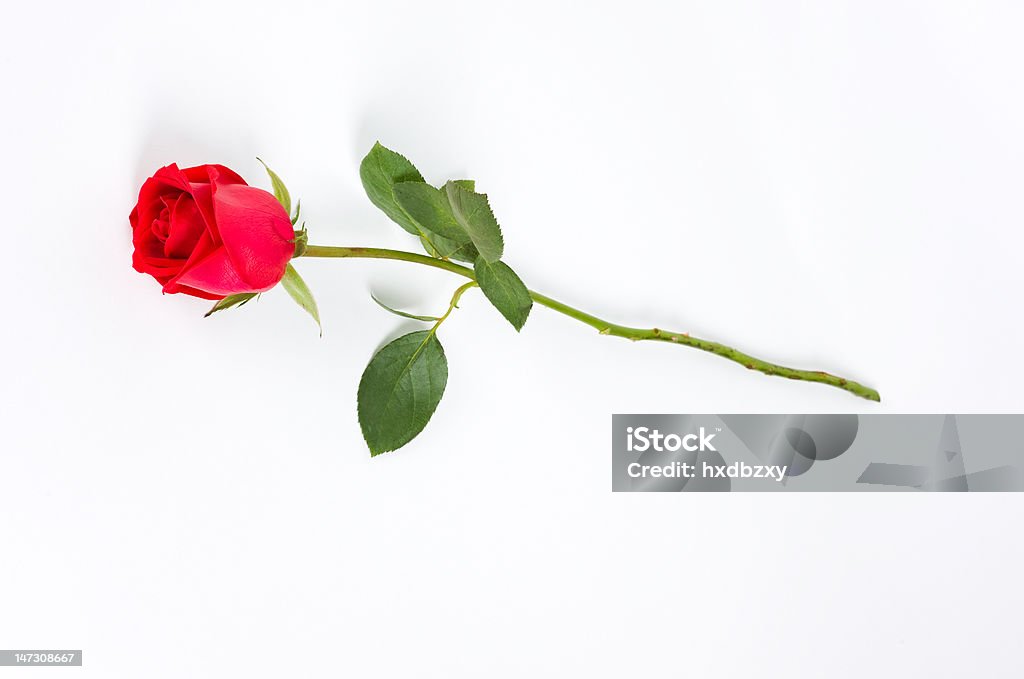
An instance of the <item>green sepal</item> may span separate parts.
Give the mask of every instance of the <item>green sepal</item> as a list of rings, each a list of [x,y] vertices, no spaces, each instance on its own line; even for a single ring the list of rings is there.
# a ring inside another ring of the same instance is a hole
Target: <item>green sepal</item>
[[[227,296],[216,302],[204,316],[204,318],[209,316],[217,312],[235,307],[239,307],[245,304],[252,299],[258,296],[259,293],[240,293]]]
[[[291,207],[291,196],[286,186],[279,176],[261,159],[257,157],[257,159],[264,167],[271,181],[273,193],[276,198],[290,217],[292,212]]]
[[[308,313],[316,321],[322,337],[322,327],[316,302],[308,286],[291,263],[286,266],[285,273],[281,281],[281,284],[295,302]]]
[[[304,223],[302,228],[294,232],[294,239],[295,247],[293,257],[294,258],[303,256],[308,245],[308,232]]]

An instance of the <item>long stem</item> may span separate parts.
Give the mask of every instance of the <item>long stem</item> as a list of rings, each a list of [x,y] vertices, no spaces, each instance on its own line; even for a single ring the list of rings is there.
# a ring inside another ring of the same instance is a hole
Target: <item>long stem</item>
[[[611,323],[535,291],[529,291],[535,302],[579,321],[598,330],[601,334],[625,338],[635,341],[643,340],[660,341],[692,347],[718,355],[751,369],[766,374],[825,384],[839,388],[869,400],[880,401],[878,392],[860,383],[821,371],[800,370],[767,362],[723,344],[690,336],[688,333],[675,332],[654,328],[647,329],[630,327]],[[317,246],[309,244],[303,255],[307,257],[388,259],[416,263],[448,271],[475,280],[473,269],[450,261],[409,252],[378,248]]]

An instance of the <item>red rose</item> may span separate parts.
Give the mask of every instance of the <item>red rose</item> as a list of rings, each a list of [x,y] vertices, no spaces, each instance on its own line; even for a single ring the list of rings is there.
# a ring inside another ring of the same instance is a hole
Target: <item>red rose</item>
[[[164,293],[182,293],[207,299],[220,299],[231,294],[268,291],[282,279],[286,266],[294,253],[294,233],[288,214],[272,194],[249,185],[232,170],[220,165],[203,165],[182,170],[173,164],[159,170],[142,185],[138,201],[129,218],[133,231],[133,267],[141,273],[148,273],[161,283]]]

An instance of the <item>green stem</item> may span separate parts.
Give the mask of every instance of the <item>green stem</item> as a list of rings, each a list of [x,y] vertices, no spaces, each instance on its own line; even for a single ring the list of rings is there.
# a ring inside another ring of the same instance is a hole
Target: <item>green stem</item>
[[[446,320],[457,306],[463,294],[471,288],[477,285],[476,280],[472,280],[458,287],[453,294],[448,309],[442,316],[437,318],[430,332],[431,335],[435,334],[440,325]]]
[[[798,380],[821,383],[842,389],[868,400],[881,401],[878,392],[857,382],[824,372],[796,369],[775,364],[762,360],[723,344],[694,337],[686,333],[673,332],[654,328],[647,329],[630,327],[611,323],[537,292],[531,291],[531,296],[535,302],[583,323],[598,330],[601,334],[625,338],[635,341],[648,340],[688,346],[715,354],[740,364],[749,369],[772,375]],[[378,248],[317,246],[309,245],[303,253],[305,257],[390,259],[415,263],[448,271],[475,280],[473,269],[450,261],[409,252]]]

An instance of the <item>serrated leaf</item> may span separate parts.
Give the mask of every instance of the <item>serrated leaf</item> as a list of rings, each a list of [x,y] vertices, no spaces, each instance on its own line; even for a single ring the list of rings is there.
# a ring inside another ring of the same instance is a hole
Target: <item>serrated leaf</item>
[[[503,240],[500,227],[491,210],[486,195],[477,193],[466,188],[459,183],[450,181],[444,187],[454,217],[466,232],[482,258],[490,262],[498,262],[503,252]]]
[[[442,347],[433,331],[425,330],[404,335],[386,345],[375,354],[364,371],[358,389],[358,417],[361,429],[372,456],[398,449],[410,441],[423,430],[434,412],[443,395],[448,375],[447,361]]]
[[[441,236],[433,235],[430,241],[420,238],[425,249],[429,254],[472,264],[480,255],[473,242],[459,242],[455,240],[450,240]],[[452,180],[452,182],[471,191],[475,191],[475,181],[470,179]],[[447,192],[443,187],[440,190],[447,201]]]
[[[305,282],[291,263],[287,264],[285,274],[281,281],[282,285],[294,301],[308,313],[309,313],[316,322],[322,336],[322,328],[317,305],[311,291]]]
[[[476,280],[485,296],[500,313],[519,331],[525,323],[532,308],[533,302],[528,289],[515,272],[507,265],[500,261],[492,263],[481,258],[476,261],[474,268]]]
[[[266,163],[261,158],[256,158],[264,167],[271,181],[274,195],[285,210],[286,214],[291,215],[291,198],[288,190],[284,183],[278,175],[268,167]]]
[[[417,315],[392,308],[381,301],[371,293],[371,298],[381,307],[387,311],[397,316],[409,319],[428,322],[436,322],[440,320],[440,318],[433,316],[421,315]]]
[[[420,226],[431,233],[460,244],[470,242],[469,235],[455,219],[444,191],[422,182],[403,182],[395,185],[393,189],[395,199],[399,206]],[[434,242],[432,236],[429,241]]]
[[[235,307],[243,305],[259,294],[257,293],[240,293],[238,294],[230,295],[216,302],[213,306],[203,317],[208,317],[214,313]]]
[[[380,209],[393,221],[410,233],[418,236],[422,235],[421,230],[404,211],[395,200],[393,189],[396,184],[403,182],[424,182],[423,177],[411,162],[403,156],[385,147],[377,142],[360,164],[360,176],[364,189],[372,203]]]
[[[421,236],[421,243],[425,251],[431,256],[452,259],[472,264],[479,257],[479,253],[471,242],[461,243],[455,242],[436,235],[431,235],[431,241]]]

